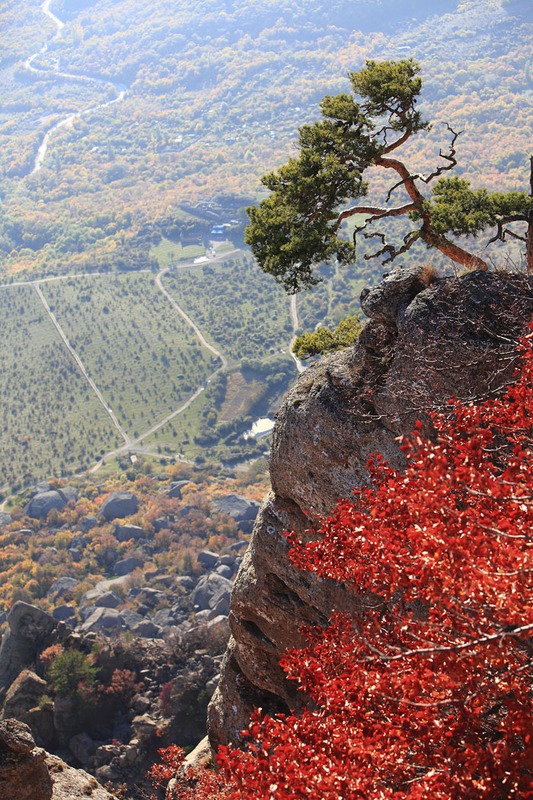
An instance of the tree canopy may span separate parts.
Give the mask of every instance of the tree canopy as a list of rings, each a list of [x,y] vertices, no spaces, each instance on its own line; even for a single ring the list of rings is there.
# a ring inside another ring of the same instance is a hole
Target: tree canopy
[[[272,193],[257,206],[248,209],[249,221],[245,238],[262,269],[271,274],[291,293],[316,284],[315,268],[324,262],[336,261],[344,266],[356,261],[356,234],[363,232],[367,238],[378,237],[382,243],[374,256],[385,256],[385,264],[406,252],[419,240],[467,268],[488,269],[485,261],[462,247],[449,236],[476,235],[490,226],[498,227],[494,238],[504,239],[512,222],[531,222],[532,200],[525,192],[492,193],[482,190],[474,191],[465,179],[441,177],[456,166],[456,143],[460,133],[447,126],[451,139],[448,148],[439,152],[441,161],[428,176],[413,172],[396,154],[413,136],[432,127],[416,108],[422,85],[418,64],[412,59],[398,61],[368,61],[363,69],[349,74],[353,92],[325,96],[321,103],[322,120],[299,128],[299,154],[279,169],[263,176],[262,183]],[[383,206],[362,201],[369,193],[369,185],[363,176],[372,166],[392,171],[395,178]],[[396,245],[387,242],[383,233],[365,230],[377,221],[407,214],[414,224],[413,229]],[[364,220],[356,228],[351,240],[344,237],[341,230],[342,221],[357,215]],[[528,267],[533,271],[533,251],[530,232],[528,246]],[[426,197],[424,187],[437,180],[432,196]],[[400,190],[405,195],[402,202],[394,204],[391,199]],[[515,237],[527,240],[521,233],[511,232]]]
[[[355,343],[358,338],[363,326],[358,316],[348,316],[340,322],[336,328],[332,330],[324,326],[318,327],[315,331],[298,336],[295,340],[292,351],[298,359],[304,360],[314,356],[331,352],[347,347]]]

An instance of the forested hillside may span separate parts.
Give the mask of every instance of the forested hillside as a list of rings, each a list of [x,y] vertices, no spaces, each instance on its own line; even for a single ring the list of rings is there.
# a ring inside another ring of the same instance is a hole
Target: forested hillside
[[[321,268],[324,283],[290,301],[243,250],[244,208],[264,196],[259,177],[295,152],[299,125],[317,119],[322,96],[349,90],[347,72],[360,69],[367,58],[418,60],[424,85],[419,110],[434,124],[403,153],[413,170],[429,173],[451,141],[445,121],[459,131],[456,173],[487,189],[528,190],[533,85],[530,59],[533,30],[530,5],[519,0],[408,1],[384,0],[231,2],[207,0],[177,5],[169,0],[7,0],[0,11],[0,243],[1,300],[0,391],[5,410],[1,444],[6,457],[0,476],[0,491],[13,492],[41,478],[66,475],[136,449],[157,458],[234,462],[266,451],[268,442],[244,438],[256,418],[271,414],[297,371],[289,352],[294,336],[319,324],[336,325],[343,316],[357,312],[359,291],[381,274],[381,263],[362,259],[368,245],[362,239],[354,268]],[[410,258],[428,259],[424,246],[418,243]],[[515,266],[520,266],[519,247],[509,253]]]
[[[147,227],[163,219],[181,228],[191,226],[197,213],[205,220],[212,199],[229,205],[232,213],[258,195],[260,174],[285,160],[293,145],[298,125],[315,117],[322,94],[346,89],[346,71],[360,68],[366,58],[415,57],[421,64],[425,80],[424,111],[429,118],[446,120],[465,132],[460,143],[461,171],[489,187],[524,188],[526,179],[524,165],[530,142],[531,75],[528,54],[531,50],[531,27],[526,4],[471,0],[464,3],[379,0],[352,2],[215,2],[208,0],[184,6],[161,0],[147,4],[138,0],[64,0],[48,4],[64,27],[42,11],[37,0],[10,2],[0,14],[2,41],[0,137],[1,192],[0,243],[4,273],[26,267],[40,272],[141,263],[147,260]],[[35,159],[45,133],[71,114],[70,122],[50,133],[47,152],[35,172]],[[437,125],[420,157],[431,160],[441,143],[442,131]]]

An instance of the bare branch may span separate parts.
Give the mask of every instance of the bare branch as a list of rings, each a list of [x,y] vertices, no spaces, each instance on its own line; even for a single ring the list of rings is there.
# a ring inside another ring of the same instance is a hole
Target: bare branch
[[[494,237],[490,238],[487,243],[487,246],[492,243],[498,240],[503,242],[506,240],[506,236],[510,236],[521,241],[527,242],[527,237],[518,234],[510,229],[503,227],[514,222],[527,222],[528,218],[525,214],[521,215],[517,214],[497,220],[497,231]]]
[[[452,139],[449,146],[449,153],[444,153],[440,148],[439,153],[440,157],[449,163],[438,167],[426,177],[419,175],[416,176],[425,183],[428,184],[443,173],[452,169],[457,165],[455,144],[458,138],[464,131],[454,131],[447,121],[443,123],[452,135]]]
[[[386,242],[384,234],[378,232],[372,233],[365,233],[364,236],[366,239],[379,238],[384,246],[381,249],[373,254],[364,256],[365,260],[370,260],[371,258],[378,257],[387,253],[390,255],[382,262],[385,264],[392,262],[394,260],[400,255],[408,251],[412,246],[420,237],[420,230],[415,230],[410,232],[403,237],[403,245],[398,248]]]
[[[365,214],[369,216],[364,225],[358,227],[359,231],[363,230],[369,222],[378,219],[400,216],[416,210],[416,206],[412,203],[408,203],[401,206],[392,208],[372,206],[354,206],[339,213],[332,229],[336,232],[344,220],[358,214]]]
[[[506,638],[515,637],[533,630],[533,623],[507,630],[501,630],[496,633],[478,637],[469,641],[454,645],[436,645],[425,648],[406,650],[392,655],[379,651],[378,659],[386,661],[396,661],[400,659],[416,656],[432,655],[437,653],[446,652],[459,652],[483,645],[489,644],[496,641],[501,641]],[[376,660],[376,656],[368,656],[361,659],[365,661],[372,661]],[[372,647],[374,651],[378,648]]]

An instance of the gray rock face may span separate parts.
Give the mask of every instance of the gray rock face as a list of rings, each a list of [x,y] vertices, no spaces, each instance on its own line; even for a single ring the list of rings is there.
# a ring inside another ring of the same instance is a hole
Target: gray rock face
[[[36,519],[45,519],[52,509],[62,510],[66,505],[67,501],[58,491],[54,490],[39,493],[33,496],[25,508],[25,513],[29,516]]]
[[[119,518],[124,518],[132,515],[136,513],[138,509],[138,499],[133,493],[127,492],[114,492],[107,498],[100,509],[100,513],[106,520],[110,521]]]
[[[29,711],[37,705],[42,695],[46,693],[47,685],[45,681],[30,670],[22,670],[7,691],[1,715],[5,718],[15,718],[23,722],[27,722],[26,716]]]
[[[37,652],[42,645],[49,642],[52,631],[57,629],[58,623],[52,616],[32,605],[19,601],[13,605],[8,615],[9,632],[4,636],[0,649],[0,700],[2,700],[8,688],[24,667],[30,665],[34,660]]]
[[[89,631],[102,632],[109,634],[117,631],[124,630],[126,626],[122,615],[114,609],[108,608],[97,608],[90,614],[80,626],[80,630],[85,632]]]
[[[133,556],[118,561],[115,563],[114,572],[115,576],[123,576],[128,574],[134,571],[138,567],[142,566],[143,562],[140,558]]]
[[[304,624],[326,623],[334,609],[353,611],[358,599],[346,593],[341,586],[293,569],[288,560],[285,529],[302,532],[310,526],[313,514],[328,515],[340,498],[349,496],[353,486],[366,482],[368,456],[380,452],[391,465],[401,468],[404,461],[397,442],[397,434],[410,432],[417,418],[426,419],[424,409],[443,407],[452,393],[470,401],[488,396],[510,381],[516,364],[516,341],[533,315],[533,277],[519,274],[476,272],[461,277],[436,280],[427,287],[423,270],[395,270],[376,288],[364,293],[363,307],[370,319],[356,345],[326,357],[304,372],[278,412],[270,459],[271,488],[256,520],[251,543],[243,559],[233,588],[230,619],[232,637],[224,661],[221,680],[209,708],[209,728],[212,745],[239,741],[239,732],[247,727],[251,708],[258,705],[268,712],[298,708],[299,697],[278,666],[281,652],[300,643],[299,628]]]
[[[214,509],[220,513],[226,514],[235,520],[239,522],[247,520],[255,520],[258,512],[260,504],[243,496],[235,494],[230,494],[214,499],[211,504]]]
[[[136,541],[145,537],[145,532],[142,527],[133,525],[121,525],[117,524],[115,527],[115,536],[118,541],[123,542],[129,541],[130,539],[134,539]]]
[[[7,525],[13,521],[11,515],[6,512],[1,511],[3,512],[0,512],[0,527]]]

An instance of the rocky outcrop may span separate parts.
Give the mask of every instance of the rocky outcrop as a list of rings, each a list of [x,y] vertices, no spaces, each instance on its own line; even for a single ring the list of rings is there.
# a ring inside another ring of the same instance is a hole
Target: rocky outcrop
[[[38,705],[40,699],[46,692],[47,686],[46,681],[30,670],[24,669],[13,682],[7,691],[2,711],[2,716],[6,718],[15,718],[23,722],[27,722],[26,717],[31,710]]]
[[[378,287],[362,294],[362,306],[369,319],[356,345],[322,359],[303,373],[281,407],[274,432],[270,464],[272,490],[263,503],[255,525],[251,543],[240,567],[233,590],[230,619],[232,637],[223,664],[222,679],[209,708],[209,731],[212,745],[240,740],[239,732],[247,726],[251,709],[257,705],[270,712],[298,707],[299,699],[293,687],[286,681],[278,664],[282,651],[301,642],[299,628],[305,623],[326,623],[333,609],[350,610],[361,601],[337,585],[291,568],[284,530],[307,530],[316,516],[330,513],[339,498],[349,496],[353,486],[366,482],[368,456],[378,452],[395,467],[403,464],[397,436],[410,431],[417,419],[427,420],[426,410],[442,408],[451,395],[474,401],[495,393],[512,378],[516,362],[516,340],[533,316],[533,278],[520,274],[476,272],[461,277],[436,280],[427,272],[419,268],[393,271]]]
[[[31,664],[40,650],[52,643],[66,637],[68,633],[63,624],[57,621],[50,615],[35,606],[19,601],[14,604],[8,615],[9,630],[4,636],[0,649],[0,701],[3,699],[8,688],[20,673],[23,668]]]
[[[36,746],[29,727],[14,719],[0,721],[0,800],[88,800],[114,800],[113,796],[98,783],[95,778],[83,771],[72,768],[59,758]]]
[[[135,514],[138,510],[138,499],[132,492],[113,492],[104,502],[100,510],[100,515],[109,521],[119,518],[123,518]]]
[[[46,751],[36,747],[29,728],[16,720],[11,719],[0,722],[0,800],[52,800],[52,781],[47,767],[45,763]]]
[[[29,516],[36,519],[46,519],[48,513],[54,509],[59,511],[63,510],[69,501],[77,499],[77,490],[73,487],[66,486],[59,489],[54,490],[47,488],[43,491],[37,491],[30,500],[25,509],[25,513]]]

